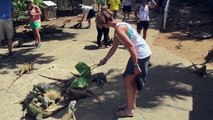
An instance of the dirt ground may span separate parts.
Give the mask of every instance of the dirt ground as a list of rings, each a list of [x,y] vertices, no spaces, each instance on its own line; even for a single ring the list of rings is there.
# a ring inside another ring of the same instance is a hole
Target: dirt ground
[[[196,38],[189,36],[192,34],[200,34],[204,32],[213,35],[213,17],[211,12],[212,10],[208,7],[206,7],[205,1],[201,2],[195,2],[185,1],[181,0],[183,1],[177,1],[179,2],[172,1],[168,20],[165,32],[160,32],[154,44],[154,45],[164,47],[168,49],[174,53],[180,56],[188,59],[198,64],[205,62],[205,58],[208,53],[209,50],[213,49],[213,38],[203,39]],[[208,64],[212,66],[212,63]]]

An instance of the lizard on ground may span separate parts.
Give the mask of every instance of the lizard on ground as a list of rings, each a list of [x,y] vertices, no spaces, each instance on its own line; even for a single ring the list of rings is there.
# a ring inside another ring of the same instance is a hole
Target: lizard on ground
[[[102,100],[91,91],[89,90],[79,89],[75,89],[71,88],[67,90],[66,95],[67,99],[74,100],[79,100],[84,98],[91,97],[95,98],[99,103],[102,103]]]
[[[41,102],[43,107],[45,108],[45,109],[49,107],[49,105],[54,104],[60,101],[61,99],[61,94],[58,90],[54,89],[52,89],[48,90],[45,94],[44,92],[43,97],[41,101],[43,102]]]
[[[72,100],[74,101],[71,101],[68,107],[68,111],[67,112],[62,118],[62,120],[76,120],[74,112],[75,112],[76,108],[75,109],[76,101],[77,100]]]
[[[34,63],[26,63],[24,64],[23,64],[20,68],[18,72],[18,76],[11,84],[8,88],[6,92],[7,94],[8,91],[12,86],[22,75],[30,72],[33,68]]]

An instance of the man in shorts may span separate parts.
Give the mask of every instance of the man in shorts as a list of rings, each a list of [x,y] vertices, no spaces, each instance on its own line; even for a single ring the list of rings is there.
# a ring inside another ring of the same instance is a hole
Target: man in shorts
[[[108,7],[113,13],[113,18],[116,19],[117,18],[117,14],[119,10],[120,2],[120,0],[109,0],[108,3]]]
[[[0,41],[6,39],[8,40],[8,49],[9,51],[8,56],[11,56],[12,54],[12,41],[14,33],[13,27],[12,16],[12,12],[13,8],[11,0],[0,0]]]
[[[92,6],[89,6],[81,4],[78,6],[82,9],[83,13],[82,19],[79,21],[80,23],[83,22],[84,18],[86,17],[86,18],[88,22],[88,26],[85,28],[90,28],[91,26],[91,20],[94,16],[95,18],[95,12]]]
[[[130,14],[132,7],[131,7],[133,3],[134,0],[123,0],[123,8],[122,9],[124,17],[122,21],[128,21],[129,19]],[[127,16],[126,17],[126,15],[127,15]]]

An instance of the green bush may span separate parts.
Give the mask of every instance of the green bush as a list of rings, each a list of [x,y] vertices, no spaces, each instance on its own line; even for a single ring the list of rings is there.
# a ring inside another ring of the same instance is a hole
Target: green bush
[[[22,20],[23,20],[27,18],[28,16],[28,12],[27,7],[25,1],[27,0],[12,0],[14,8],[14,16],[15,20],[19,20],[17,21]],[[42,0],[34,0],[34,3],[39,6],[40,9],[42,10],[46,8],[46,6],[44,5]]]

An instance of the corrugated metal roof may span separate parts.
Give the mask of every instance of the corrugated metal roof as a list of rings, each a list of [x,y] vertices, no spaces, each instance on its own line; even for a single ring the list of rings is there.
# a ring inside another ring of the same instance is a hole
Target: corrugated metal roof
[[[57,4],[52,1],[43,1],[44,4],[48,6],[57,6],[55,5]]]

